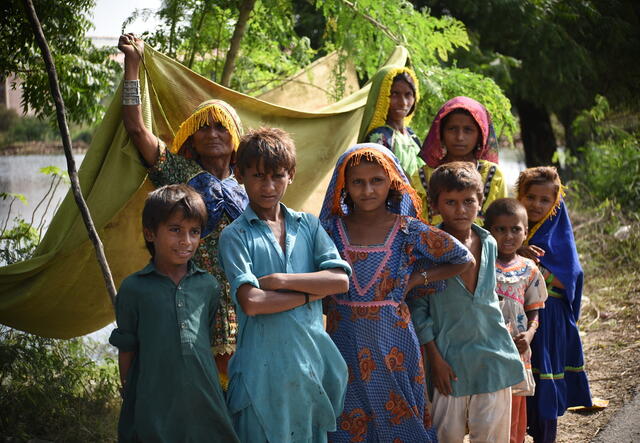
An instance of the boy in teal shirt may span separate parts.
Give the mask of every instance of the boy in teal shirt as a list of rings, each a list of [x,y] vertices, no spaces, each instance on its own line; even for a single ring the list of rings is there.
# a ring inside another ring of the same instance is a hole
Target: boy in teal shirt
[[[425,347],[428,362],[433,424],[437,429],[440,443],[463,441],[467,429],[472,441],[509,442],[511,409],[511,387],[524,379],[524,370],[517,350],[504,322],[495,290],[495,263],[497,251],[496,242],[487,231],[474,224],[482,199],[482,179],[473,164],[466,162],[451,162],[437,168],[430,179],[429,190],[432,205],[444,219],[440,228],[454,236],[472,252],[476,263],[474,267],[447,281],[446,289],[442,292],[414,298],[409,305],[418,339]]]
[[[227,401],[236,431],[242,441],[254,443],[271,442],[326,442],[328,431],[336,430],[336,420],[342,410],[347,380],[347,367],[337,348],[323,328],[321,299],[328,295],[347,291],[350,268],[342,258],[315,216],[290,210],[280,202],[295,173],[295,148],[289,136],[283,130],[263,128],[249,133],[243,137],[237,153],[236,176],[245,187],[250,202],[245,212],[226,228],[220,237],[219,250],[220,259],[231,288],[231,296],[236,305],[239,325],[237,349],[229,364],[230,380]]]

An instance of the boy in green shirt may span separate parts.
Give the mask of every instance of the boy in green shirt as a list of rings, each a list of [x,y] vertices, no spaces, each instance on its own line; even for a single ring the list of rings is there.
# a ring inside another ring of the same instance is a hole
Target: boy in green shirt
[[[150,193],[145,203],[142,218],[145,241],[152,258],[148,266],[124,279],[116,299],[116,313],[117,327],[111,334],[110,343],[119,348],[119,364],[123,401],[118,429],[118,437],[121,442],[147,441],[170,442],[186,441],[199,442],[221,441],[237,442],[218,379],[216,366],[210,349],[215,315],[219,300],[220,286],[213,276],[195,266],[191,259],[199,244],[202,230],[207,221],[207,210],[201,196],[189,186],[183,184],[165,186]]]

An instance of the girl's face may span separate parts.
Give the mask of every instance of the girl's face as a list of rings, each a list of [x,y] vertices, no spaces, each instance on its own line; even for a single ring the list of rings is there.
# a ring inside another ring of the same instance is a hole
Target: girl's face
[[[390,180],[382,166],[375,162],[361,161],[358,165],[348,167],[346,173],[346,190],[352,201],[354,206],[354,211],[366,212],[370,212],[382,209],[386,209],[386,202],[391,185]]]
[[[415,103],[415,96],[413,90],[407,82],[403,80],[397,80],[393,82],[390,93],[390,101],[387,118],[391,122],[403,122],[404,119],[410,112]]]
[[[552,182],[546,182],[541,184],[531,184],[523,195],[519,198],[520,202],[526,207],[530,226],[542,220],[554,206],[556,199],[556,185]]]
[[[451,113],[446,119],[441,131],[442,139],[442,143],[446,146],[447,152],[446,161],[474,161],[473,152],[477,145],[480,135],[479,129],[474,119],[469,115],[458,113]]]
[[[502,259],[511,259],[515,256],[517,249],[521,247],[527,235],[527,227],[520,216],[516,215],[505,215],[497,216],[491,227],[490,232],[496,240],[498,249],[498,256]]]

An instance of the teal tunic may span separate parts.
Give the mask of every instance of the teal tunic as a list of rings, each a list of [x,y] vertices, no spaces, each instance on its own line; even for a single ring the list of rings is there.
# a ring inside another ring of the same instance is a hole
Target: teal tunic
[[[245,283],[259,288],[258,278],[274,273],[304,273],[339,268],[350,274],[350,267],[340,256],[332,241],[313,215],[290,210],[281,204],[285,216],[286,244],[284,253],[266,223],[258,217],[250,207],[223,231],[219,243],[220,260],[230,283],[232,298],[236,304],[239,328],[236,352],[229,363],[230,384],[226,397],[240,440],[254,443],[267,440],[274,443],[325,441],[327,432],[336,430],[336,419],[342,412],[347,382],[347,366],[339,351],[324,329],[322,315],[322,304],[320,300],[281,313],[247,316],[237,301],[237,289]]]
[[[495,239],[485,230],[474,224],[472,228],[481,239],[482,247],[477,285],[474,293],[469,292],[459,276],[447,280],[447,285],[444,291],[410,299],[408,303],[416,333],[421,344],[435,340],[438,350],[457,376],[457,381],[451,381],[454,397],[494,392],[515,385],[524,379],[524,368],[514,343],[505,325],[495,290],[496,286],[495,264],[497,251]]]
[[[158,272],[152,262],[143,269],[127,277],[122,283],[116,299],[116,312],[117,328],[111,333],[110,342],[122,352],[135,352],[135,357],[127,375],[118,431],[120,441],[189,442],[238,441],[228,413],[210,347],[215,314],[218,304],[220,286],[214,277],[190,263],[188,273],[177,286],[169,277]]]

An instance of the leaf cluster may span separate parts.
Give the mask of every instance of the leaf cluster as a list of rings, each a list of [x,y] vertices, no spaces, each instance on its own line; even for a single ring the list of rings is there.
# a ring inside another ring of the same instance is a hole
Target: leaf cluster
[[[575,165],[576,179],[575,186],[579,188],[581,199],[592,204],[609,200],[620,207],[620,211],[629,214],[637,213],[640,203],[640,127],[637,115],[620,115],[612,110],[607,100],[603,96],[598,96],[594,107],[581,113],[574,123],[574,130],[582,135],[586,142],[579,150],[581,154],[581,161]],[[629,129],[625,129],[625,125],[629,125]]]
[[[100,364],[90,358],[91,349],[82,339],[58,340],[45,338],[17,331],[3,326],[0,330],[0,411],[0,434],[7,438],[18,441],[39,440],[76,442],[97,441],[114,441],[119,403],[117,367],[112,358],[106,358]]]
[[[52,2],[44,0],[34,0],[34,6],[41,22],[44,34],[51,49],[69,119],[75,122],[91,122],[101,117],[105,109],[99,101],[111,93],[114,88],[116,75],[120,72],[119,65],[108,57],[114,52],[112,48],[98,49],[84,36],[92,25],[87,15],[94,5],[94,0],[68,0],[64,2]],[[20,79],[23,92],[22,107],[33,109],[39,118],[48,118],[55,123],[55,108],[49,90],[49,82],[40,50],[36,43],[32,27],[28,20],[21,0],[5,0],[0,6],[0,15],[4,18],[0,22],[0,39],[3,43],[0,47],[0,76],[7,77],[13,73]]]

